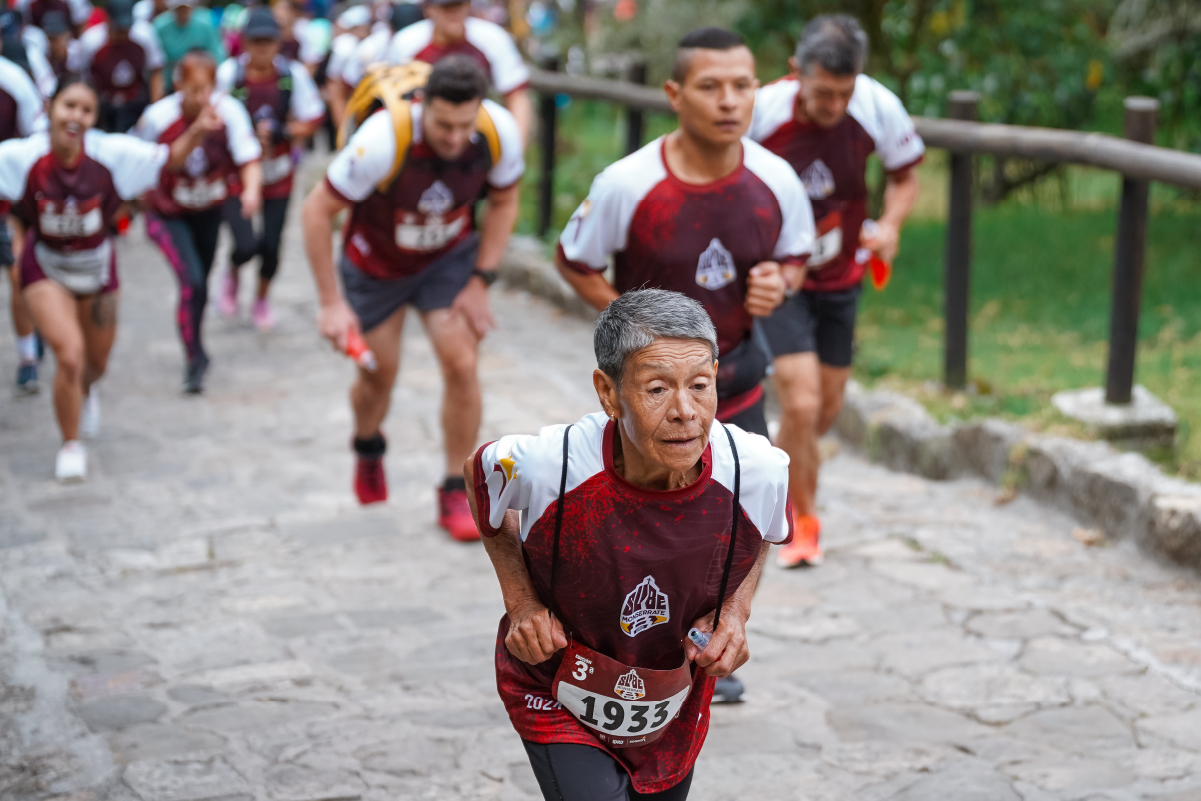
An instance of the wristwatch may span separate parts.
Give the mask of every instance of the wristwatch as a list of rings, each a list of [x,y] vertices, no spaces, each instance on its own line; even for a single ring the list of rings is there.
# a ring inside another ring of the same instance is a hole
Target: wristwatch
[[[472,271],[472,275],[481,279],[484,283],[486,287],[490,287],[499,279],[499,273],[498,269],[481,269],[477,267]]]

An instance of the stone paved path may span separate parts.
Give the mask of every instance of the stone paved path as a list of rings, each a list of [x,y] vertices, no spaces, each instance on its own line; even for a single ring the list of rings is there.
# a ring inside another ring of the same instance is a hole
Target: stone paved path
[[[388,430],[392,501],[383,508],[358,509],[349,492],[347,362],[318,345],[312,294],[293,226],[279,290],[280,325],[272,335],[259,335],[245,323],[210,319],[211,391],[202,399],[179,395],[180,357],[172,326],[173,285],[159,256],[136,234],[122,245],[122,326],[110,375],[103,384],[104,431],[91,448],[93,475],[83,487],[59,488],[50,477],[56,442],[48,397],[16,400],[0,392],[0,798],[134,801],[534,798],[534,780],[495,693],[490,655],[501,600],[481,546],[452,544],[433,524],[433,485],[441,470],[437,414],[441,383],[427,342],[413,325]],[[1196,575],[1160,566],[1124,546],[1087,549],[1072,538],[1072,522],[1023,499],[998,509],[991,490],[974,482],[939,484],[881,470],[843,453],[822,472],[829,562],[810,572],[768,571],[756,601],[746,704],[717,710],[695,781],[695,799],[1201,799],[1201,588]],[[502,330],[485,347],[486,437],[572,419],[594,408],[588,326],[526,296],[495,290]],[[6,386],[15,364],[7,318],[0,330],[0,376]]]

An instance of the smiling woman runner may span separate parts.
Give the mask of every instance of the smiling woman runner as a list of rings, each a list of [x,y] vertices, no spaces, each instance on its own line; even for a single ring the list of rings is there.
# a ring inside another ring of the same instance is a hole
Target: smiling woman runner
[[[118,208],[156,185],[165,171],[182,166],[189,152],[204,135],[203,120],[192,126],[170,147],[147,143],[130,136],[94,131],[99,105],[95,91],[76,77],[62,79],[49,105],[50,131],[0,144],[0,205],[12,203],[13,217],[25,231],[19,260],[24,298],[37,325],[55,355],[54,405],[64,442],[56,461],[55,476],[61,481],[82,480],[86,475],[86,453],[78,437],[96,435],[99,425],[99,407],[93,384],[103,375],[116,332],[118,275],[110,231]]]
[[[685,799],[706,733],[715,677],[728,675],[750,658],[744,629],[768,544],[788,538],[791,524],[787,495],[787,456],[764,438],[715,421],[718,346],[714,325],[700,303],[670,290],[640,290],[621,295],[600,315],[593,340],[598,366],[592,379],[603,409],[571,425],[546,427],[536,436],[508,436],[482,447],[463,469],[474,490],[471,504],[501,586],[507,613],[501,620],[495,659],[499,692],[547,800],[613,801],[630,798]],[[686,637],[691,627],[714,634],[703,652]]]

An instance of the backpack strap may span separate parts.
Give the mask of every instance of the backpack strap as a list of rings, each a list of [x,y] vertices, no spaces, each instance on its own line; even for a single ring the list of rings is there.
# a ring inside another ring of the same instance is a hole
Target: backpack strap
[[[410,101],[401,100],[386,106],[392,117],[396,151],[392,168],[384,179],[377,184],[377,190],[384,193],[399,174],[402,168],[412,143],[413,133],[413,124]]]
[[[491,158],[491,164],[494,168],[499,162],[502,154],[500,139],[495,123],[482,102],[481,103],[476,124],[477,130],[486,140]]]

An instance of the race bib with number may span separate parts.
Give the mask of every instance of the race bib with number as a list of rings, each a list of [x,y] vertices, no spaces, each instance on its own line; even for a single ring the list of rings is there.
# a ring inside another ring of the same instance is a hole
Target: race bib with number
[[[220,178],[210,181],[198,180],[194,182],[179,181],[172,192],[172,197],[178,205],[184,208],[196,210],[203,210],[209,208],[225,199],[227,192],[227,187],[224,179]]]
[[[692,676],[686,661],[677,669],[665,671],[643,669],[624,665],[572,640],[567,649],[552,686],[552,695],[574,717],[597,734],[598,739],[614,748],[641,746],[657,740],[678,714],[691,690]]]
[[[466,228],[469,220],[470,206],[452,212],[447,216],[407,211],[397,211],[396,218],[395,241],[399,250],[417,253],[427,253],[440,250],[455,242]]]
[[[814,242],[812,253],[806,263],[809,268],[818,268],[834,259],[842,252],[843,246],[842,221],[840,212],[832,212],[821,219],[817,226],[817,236]]]

